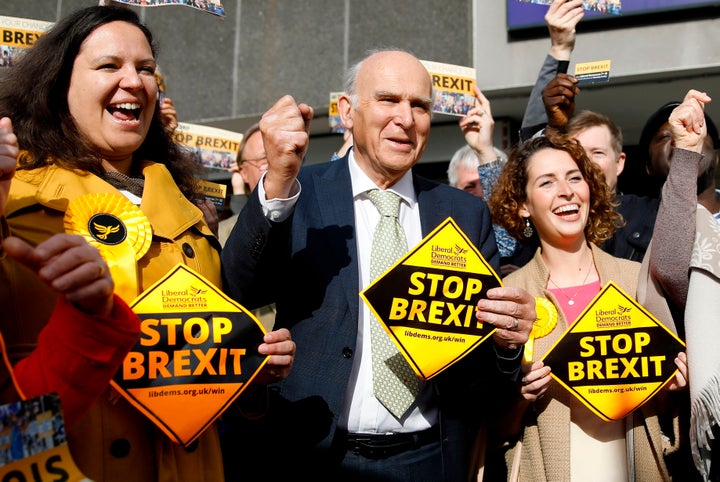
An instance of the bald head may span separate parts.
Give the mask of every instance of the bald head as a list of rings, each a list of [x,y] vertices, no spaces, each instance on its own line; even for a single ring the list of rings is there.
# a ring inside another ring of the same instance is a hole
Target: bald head
[[[361,168],[379,186],[385,188],[391,186],[419,160],[426,146],[430,129],[432,98],[432,84],[428,72],[417,58],[405,51],[389,50],[374,52],[353,67],[348,74],[345,95],[340,98],[339,107],[343,123],[352,133],[354,141],[354,152],[356,161]]]

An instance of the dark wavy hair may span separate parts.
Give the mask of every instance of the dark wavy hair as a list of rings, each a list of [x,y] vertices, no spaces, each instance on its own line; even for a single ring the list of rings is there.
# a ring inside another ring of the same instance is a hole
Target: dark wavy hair
[[[553,149],[567,152],[576,163],[589,188],[590,200],[589,219],[585,230],[586,241],[598,244],[612,237],[615,230],[622,222],[622,216],[615,210],[616,204],[613,192],[609,190],[602,172],[588,157],[581,145],[575,140],[567,136],[538,137],[519,144],[512,150],[488,202],[494,222],[502,226],[515,238],[524,242],[530,242],[523,235],[526,220],[518,213],[527,199],[528,167],[531,156],[544,149]]]
[[[112,6],[93,6],[81,9],[65,17],[39,38],[35,45],[13,66],[0,77],[0,116],[10,117],[21,148],[28,153],[21,155],[19,169],[32,169],[52,164],[71,170],[88,172],[101,176],[103,172],[102,159],[79,130],[69,111],[67,97],[74,62],[85,39],[98,27],[116,21],[126,22],[143,31],[155,58],[157,53],[151,32],[140,21],[136,13],[126,7]],[[156,107],[147,135],[142,144],[133,155],[133,166],[144,159],[164,164],[185,196],[193,200],[196,196],[196,180],[197,166],[186,152],[172,141],[171,134],[164,127]]]

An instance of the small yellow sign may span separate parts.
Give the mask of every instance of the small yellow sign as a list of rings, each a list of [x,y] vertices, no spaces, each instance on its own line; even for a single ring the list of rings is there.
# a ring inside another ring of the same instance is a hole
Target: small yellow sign
[[[501,286],[500,279],[478,250],[461,230],[452,218],[448,218],[415,247],[359,294],[377,317],[417,375],[424,380],[428,380],[468,354],[494,332],[495,327],[479,322],[475,316],[477,302],[490,288]]]
[[[578,85],[590,84],[602,82],[606,82],[609,80],[611,61],[609,60],[603,60],[601,61],[596,61],[576,64],[575,69],[575,76],[578,81]]]
[[[204,195],[206,199],[210,200],[214,204],[218,214],[222,212],[224,207],[227,190],[227,186],[225,184],[221,184],[205,180],[197,180],[197,185],[200,193]]]
[[[267,361],[268,357],[259,354],[256,349],[263,341],[265,330],[255,317],[203,277],[186,266],[179,263],[165,276],[139,296],[131,306],[141,321],[141,335],[111,383],[131,403],[149,418],[172,439],[185,446],[191,444],[241,394]]]
[[[685,344],[611,280],[598,294],[568,330],[543,357],[544,364],[552,368],[551,375],[592,411],[605,421],[619,420],[645,403],[675,376],[677,370],[674,360],[678,353],[684,350]]]

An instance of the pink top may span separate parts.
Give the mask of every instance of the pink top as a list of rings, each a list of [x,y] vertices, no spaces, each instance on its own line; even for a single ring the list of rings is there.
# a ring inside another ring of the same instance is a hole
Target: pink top
[[[605,422],[573,397],[571,404],[570,449],[571,480],[607,480],[622,481],[627,480],[626,474],[627,460],[624,428],[625,420]],[[569,326],[573,324],[588,305],[601,289],[600,280],[584,285],[559,289],[547,289],[555,296]]]
[[[584,285],[559,289],[559,288],[552,289],[548,287],[548,291],[552,293],[558,301],[569,327],[574,322],[591,301],[599,292],[601,288],[600,280],[595,281]]]

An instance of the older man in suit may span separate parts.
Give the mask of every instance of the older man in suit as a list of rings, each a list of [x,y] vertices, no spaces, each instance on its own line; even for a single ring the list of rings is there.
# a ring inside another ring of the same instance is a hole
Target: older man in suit
[[[416,176],[412,170],[424,151],[430,130],[432,86],[430,76],[417,58],[405,51],[389,50],[372,52],[349,70],[339,108],[344,125],[353,133],[354,147],[340,160],[300,168],[308,143],[312,108],[285,95],[263,117],[260,124],[270,167],[242,212],[223,252],[224,284],[232,296],[249,307],[275,301],[277,306],[276,326],[289,327],[297,346],[293,371],[276,389],[282,403],[270,405],[267,425],[273,445],[267,449],[284,461],[263,472],[268,477],[305,474],[312,480],[467,481],[473,444],[483,411],[483,402],[507,387],[518,376],[522,348],[535,318],[534,299],[523,290],[505,287],[492,289],[478,304],[477,318],[498,327],[492,339],[428,382],[416,382],[413,402],[400,412],[389,408],[381,392],[373,391],[372,316],[358,295],[370,282],[372,235],[381,216],[371,199],[370,191],[391,191],[400,198],[399,220],[410,248],[451,215],[497,271],[499,259],[487,206],[483,201],[457,189]]]

